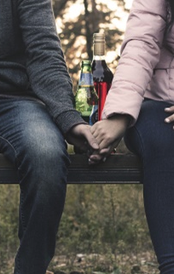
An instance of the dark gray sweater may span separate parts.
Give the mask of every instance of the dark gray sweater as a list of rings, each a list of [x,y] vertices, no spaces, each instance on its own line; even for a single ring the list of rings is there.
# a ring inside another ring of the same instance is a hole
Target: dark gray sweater
[[[47,108],[53,119],[63,133],[66,133],[72,126],[83,122],[79,114],[73,107],[73,97],[71,81],[65,63],[63,54],[61,48],[59,39],[56,32],[55,23],[51,4],[51,0],[0,0],[0,95],[13,94],[23,96],[33,96],[37,97],[46,104]]]

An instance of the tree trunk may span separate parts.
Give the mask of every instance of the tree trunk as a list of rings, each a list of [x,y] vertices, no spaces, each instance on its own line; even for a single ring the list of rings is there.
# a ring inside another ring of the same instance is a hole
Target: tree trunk
[[[93,55],[92,51],[91,47],[92,49],[92,35],[90,29],[90,13],[88,9],[88,0],[84,0],[85,14],[85,22],[86,36],[86,40],[87,46],[86,44],[88,56],[91,61],[92,59],[92,55]]]

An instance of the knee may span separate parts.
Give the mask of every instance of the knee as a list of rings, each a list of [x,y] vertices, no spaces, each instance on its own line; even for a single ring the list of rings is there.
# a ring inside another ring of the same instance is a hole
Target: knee
[[[63,203],[66,191],[67,175],[68,171],[69,159],[67,154],[65,145],[61,143],[57,144],[48,141],[46,142],[41,142],[34,145],[29,151],[25,151],[25,156],[21,162],[19,170],[19,176],[21,189],[25,190],[28,196],[36,197],[42,207],[44,205],[56,207],[61,203]]]
[[[149,157],[157,157],[157,156],[161,158],[170,157],[172,157],[173,159],[174,153],[174,132],[172,126],[164,123],[164,124],[161,128],[155,127],[148,131],[148,133],[144,134],[145,135],[141,137],[143,141],[142,141],[147,155],[149,155]]]
[[[46,135],[44,130],[44,135],[41,131],[37,136],[32,135],[29,139],[28,137],[21,151],[20,158],[20,165],[19,169],[25,174],[31,173],[37,178],[41,180],[47,181],[50,176],[52,177],[59,176],[64,172],[65,173],[69,165],[69,160],[68,155],[66,149],[66,144],[63,137],[59,131],[55,133],[56,132],[47,132]]]
[[[160,116],[162,117],[154,116],[154,113],[150,113],[151,115],[148,113],[152,110],[148,108],[149,112],[145,111],[140,113],[137,123],[131,128],[127,132],[125,137],[125,141],[129,149],[141,156],[155,157],[158,155],[163,157],[168,154],[168,156],[174,156],[174,134],[173,125],[164,123],[164,115],[161,109]]]
[[[157,128],[159,127],[149,128],[145,128],[143,129],[136,125],[133,128],[129,129],[125,137],[125,142],[128,148],[129,149],[143,158],[147,157],[148,159],[155,158],[160,157],[158,158],[163,158],[169,156],[169,157],[174,156],[174,132],[171,126],[169,125],[164,125],[163,130]]]
[[[167,115],[164,110],[166,106],[166,102],[161,102],[149,100],[145,101],[140,112],[140,114],[136,124],[135,125],[136,130],[142,146],[145,152],[152,157],[156,155],[166,155],[168,152],[170,155],[174,155],[174,134],[173,125],[171,124],[166,124],[164,121]]]
[[[64,141],[58,142],[57,141],[55,142],[51,140],[47,139],[40,139],[40,141],[37,141],[33,142],[29,149],[26,153],[28,156],[31,163],[34,162],[38,167],[38,165],[42,165],[47,167],[50,164],[54,165],[54,163],[56,164],[60,163],[59,164],[66,159],[67,155],[65,142]]]

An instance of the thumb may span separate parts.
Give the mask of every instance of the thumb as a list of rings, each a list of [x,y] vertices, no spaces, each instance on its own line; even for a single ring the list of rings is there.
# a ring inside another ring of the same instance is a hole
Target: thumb
[[[90,131],[89,129],[88,131],[86,131],[84,132],[84,136],[88,142],[89,146],[95,150],[98,150],[99,148],[99,146],[96,140]]]

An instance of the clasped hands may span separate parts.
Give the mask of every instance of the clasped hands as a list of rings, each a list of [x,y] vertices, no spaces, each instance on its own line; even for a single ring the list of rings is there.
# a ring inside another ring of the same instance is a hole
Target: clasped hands
[[[129,119],[127,116],[123,115],[115,115],[107,119],[106,119],[99,121],[92,126],[90,130],[93,136],[97,142],[99,149],[91,152],[88,160],[90,165],[97,163],[101,161],[105,161],[106,159],[117,146],[124,135],[127,127],[128,125]]]
[[[118,145],[124,134],[128,125],[129,119],[128,115],[115,115],[111,117],[97,122],[92,126],[84,124],[80,124],[75,126],[71,129],[66,137],[67,141],[72,144],[78,147],[83,151],[87,151],[88,155],[88,161],[91,166],[101,161],[104,161],[110,154],[113,150]]]

